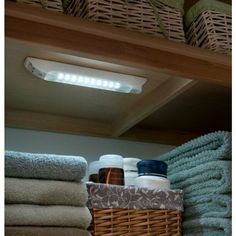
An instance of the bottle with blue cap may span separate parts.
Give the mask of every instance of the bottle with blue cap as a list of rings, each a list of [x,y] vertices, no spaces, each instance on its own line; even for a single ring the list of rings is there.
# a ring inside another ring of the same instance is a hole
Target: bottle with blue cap
[[[144,187],[152,189],[157,189],[166,190],[170,189],[170,182],[167,178],[167,169],[168,167],[166,163],[162,161],[156,160],[142,160],[137,163],[138,172],[138,176],[136,180],[136,184],[140,187]]]

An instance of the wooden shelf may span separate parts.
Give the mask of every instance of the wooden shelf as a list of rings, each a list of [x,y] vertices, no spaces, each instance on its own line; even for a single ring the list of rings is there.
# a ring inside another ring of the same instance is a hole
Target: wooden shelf
[[[53,99],[50,91],[63,93],[76,92],[72,89],[67,87],[61,87],[56,90],[48,85],[41,84],[37,81],[26,77],[30,76],[19,68],[19,78],[18,85],[14,85],[13,76],[10,72],[11,68],[7,68],[6,105],[6,126],[13,127],[36,129],[60,132],[65,132],[108,137],[121,137],[145,141],[151,141],[172,144],[179,144],[197,136],[204,130],[186,132],[181,130],[172,131],[159,129],[157,131],[134,127],[158,110],[164,107],[179,96],[199,83],[204,84],[208,87],[212,85],[222,88],[226,93],[230,93],[231,87],[231,57],[206,50],[192,47],[182,43],[178,43],[152,36],[126,30],[57,13],[22,4],[6,1],[5,7],[5,34],[8,46],[5,54],[15,54],[10,48],[23,46],[24,53],[19,54],[22,58],[30,52],[53,59],[70,62],[77,64],[83,62],[89,66],[146,77],[149,81],[144,90],[144,94],[133,98],[117,95],[88,93],[102,101],[107,101],[120,98],[119,102],[107,105],[110,110],[114,105],[121,106],[123,100],[124,108],[115,110],[113,116],[106,118],[98,115],[88,116],[89,112],[76,113],[71,110],[57,110],[51,112],[56,105],[57,100],[45,109],[36,109],[33,103],[28,106],[20,104],[19,100],[25,101],[24,97],[31,99],[37,89],[45,88],[44,101]],[[80,102],[85,98],[81,95],[74,95],[73,99]],[[8,63],[17,68],[16,64],[11,56]],[[24,83],[33,83],[25,89],[20,85]],[[35,103],[39,103],[44,98],[39,98]],[[80,94],[86,93],[82,89]],[[100,102],[98,106],[102,107]],[[97,114],[100,114],[98,108]]]
[[[139,33],[115,28],[108,25],[88,21],[32,7],[22,4],[17,4],[10,2],[6,2],[6,15],[5,19],[6,25],[6,37],[18,39],[50,46],[57,47],[62,51],[70,51],[71,55],[79,56],[128,66],[163,72],[172,75],[189,79],[200,80],[216,83],[226,86],[231,86],[231,57],[196,48],[183,44],[174,42],[160,38]]]

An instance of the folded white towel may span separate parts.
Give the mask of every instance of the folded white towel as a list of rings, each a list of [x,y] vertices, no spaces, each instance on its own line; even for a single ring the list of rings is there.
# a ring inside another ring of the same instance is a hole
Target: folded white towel
[[[81,206],[85,206],[88,199],[88,196],[86,184],[81,182],[80,183],[76,182],[63,181],[45,180],[32,179],[12,178],[5,178],[5,199],[6,203],[15,203],[27,204],[50,205],[64,205]]]
[[[62,227],[50,227],[24,226],[8,226],[6,227],[5,228],[5,236],[91,236],[90,232],[86,230],[83,230],[78,228]]]
[[[34,205],[14,204],[10,204],[5,206],[5,225],[10,226],[58,226],[77,227],[83,229],[87,229],[89,226],[92,218],[89,209],[86,207],[59,206],[42,206]]]

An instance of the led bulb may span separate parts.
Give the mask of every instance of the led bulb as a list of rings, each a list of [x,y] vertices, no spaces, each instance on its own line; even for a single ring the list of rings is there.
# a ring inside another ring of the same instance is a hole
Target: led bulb
[[[120,83],[115,83],[115,89],[119,89],[120,87]]]
[[[102,84],[102,80],[97,80],[96,82],[96,86],[99,86],[99,88]]]
[[[72,75],[71,80],[72,83],[75,83],[77,79],[76,75]]]
[[[65,76],[65,81],[69,81],[70,80],[70,76],[71,75],[67,74]]]
[[[78,76],[78,78],[77,82],[79,83],[83,83],[84,81],[84,77],[82,76]]]
[[[90,82],[90,78],[89,77],[85,77],[84,82],[84,84],[89,84]]]
[[[113,82],[109,82],[108,86],[109,88],[113,88],[114,83]]]
[[[103,87],[107,87],[108,86],[108,82],[106,80],[104,81],[103,81],[102,85]]]
[[[64,74],[63,73],[59,73],[57,77],[60,81],[61,80],[64,78]]]
[[[91,81],[91,85],[95,85],[96,83],[96,79],[92,78]]]

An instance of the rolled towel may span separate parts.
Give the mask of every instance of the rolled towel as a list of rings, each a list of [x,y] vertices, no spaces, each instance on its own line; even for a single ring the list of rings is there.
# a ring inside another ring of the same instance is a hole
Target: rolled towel
[[[87,230],[83,230],[78,228],[62,227],[33,227],[27,226],[29,227],[19,226],[8,226],[6,227],[5,228],[5,236],[91,236],[91,235]]]
[[[50,154],[27,153],[23,152],[5,151],[5,176],[10,177],[32,178],[39,179],[61,180],[70,181],[79,181],[86,175],[87,161],[83,157],[79,156],[60,155]]]
[[[193,168],[174,174],[167,176],[170,180],[172,188],[175,189],[182,189],[184,192],[184,198],[185,200],[193,197],[206,194],[221,193],[229,193],[231,190],[231,161],[216,161],[210,162],[205,164],[199,165]]]
[[[180,172],[184,170],[189,169],[198,165],[210,162],[210,161],[223,160],[231,160],[231,133],[224,131],[217,131],[219,132],[214,132],[197,138],[190,141],[178,147],[167,153],[156,158],[156,159],[164,161],[168,164],[168,173],[171,174]]]
[[[89,209],[86,207],[61,206],[41,206],[35,205],[13,204],[9,204],[5,206],[5,225],[10,226],[56,226],[73,227],[77,227],[83,229],[87,229],[89,226],[92,218]]]
[[[183,223],[183,235],[186,236],[231,236],[231,228],[232,222],[231,224],[231,219],[223,218],[203,217],[202,218],[198,218],[191,220],[185,220]]]
[[[81,182],[58,181],[52,180],[29,179],[17,178],[13,178],[5,177],[5,203],[12,203],[44,205],[63,205],[82,206],[86,206],[88,198],[87,188],[85,183]]]
[[[232,216],[231,203],[231,195],[221,194],[205,194],[207,195],[203,195],[195,197],[190,198],[185,200],[184,205],[185,209],[184,214],[184,219],[188,220],[189,219],[193,217],[201,216],[208,217],[219,217],[217,218],[224,217],[230,217]]]

